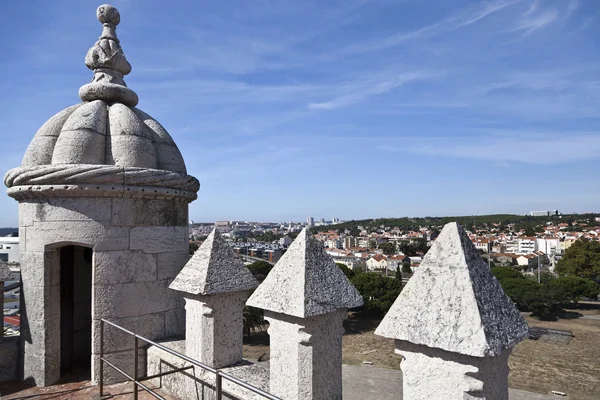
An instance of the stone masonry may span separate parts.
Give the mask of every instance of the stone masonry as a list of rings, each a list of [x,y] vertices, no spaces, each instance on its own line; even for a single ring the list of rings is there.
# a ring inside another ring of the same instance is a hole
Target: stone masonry
[[[342,322],[347,316],[347,309],[362,306],[363,302],[362,297],[324,250],[322,243],[313,237],[305,228],[298,236],[264,281],[248,300],[247,305],[264,309],[266,319],[270,322],[269,330],[271,351],[270,366],[270,393],[285,399],[307,400],[312,399],[342,399]]]
[[[188,203],[195,199],[200,184],[194,177],[187,175],[183,159],[176,145],[164,128],[147,114],[136,108],[137,95],[124,84],[123,76],[131,71],[116,35],[116,27],[121,19],[115,7],[105,5],[98,8],[97,16],[102,26],[102,35],[86,55],[85,64],[95,73],[92,82],[83,86],[79,93],[83,102],[58,113],[40,128],[26,152],[21,166],[8,172],[4,178],[9,195],[19,201],[19,221],[22,279],[22,342],[24,354],[23,378],[42,386],[52,384],[61,377],[61,249],[72,244],[93,250],[91,298],[92,332],[92,381],[98,381],[99,319],[105,318],[153,340],[184,334],[184,311],[181,297],[168,287],[188,259]],[[106,327],[105,350],[107,357],[126,371],[131,371],[133,339]],[[107,382],[124,378],[105,368]],[[140,366],[146,365],[142,356]]]
[[[483,399],[506,400],[508,396],[508,359],[511,349],[528,335],[528,326],[501,287],[461,226],[455,222],[446,225],[425,257],[421,265],[401,293],[375,332],[378,335],[396,339],[396,352],[403,356],[401,367],[403,374],[403,398],[407,400],[426,399]]]

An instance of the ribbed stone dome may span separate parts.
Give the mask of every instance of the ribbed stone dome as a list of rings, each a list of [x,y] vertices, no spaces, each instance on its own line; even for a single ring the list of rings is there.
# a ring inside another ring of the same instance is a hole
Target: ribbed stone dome
[[[22,163],[23,167],[57,164],[89,164],[160,169],[186,174],[186,167],[180,152],[168,132],[154,119],[139,109],[119,103],[112,103],[102,100],[94,100],[69,107],[52,117],[39,129],[27,150]]]
[[[9,195],[17,199],[40,197],[123,196],[173,198],[188,202],[194,200],[199,187],[198,179],[188,175],[182,155],[168,132],[153,118],[135,107],[138,102],[138,95],[125,84],[124,78],[131,70],[116,34],[116,27],[120,21],[119,12],[109,4],[98,7],[97,17],[103,27],[101,36],[89,50],[85,58],[85,64],[94,74],[92,81],[79,89],[79,96],[83,102],[63,110],[48,120],[38,131],[27,149],[21,166],[7,172],[5,180]]]

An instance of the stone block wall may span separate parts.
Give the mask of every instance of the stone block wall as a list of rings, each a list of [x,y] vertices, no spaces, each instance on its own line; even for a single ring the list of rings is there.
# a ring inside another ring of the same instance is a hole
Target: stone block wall
[[[105,318],[150,339],[158,339],[183,335],[185,330],[183,302],[180,295],[167,287],[188,260],[188,211],[187,203],[174,200],[129,198],[82,198],[23,199],[19,205],[20,217],[21,265],[23,286],[22,335],[24,346],[24,378],[32,380],[39,385],[48,385],[60,379],[60,270],[59,249],[67,244],[93,248],[92,313],[92,343],[94,366],[91,379],[97,381],[99,342],[99,319]],[[127,356],[117,356],[119,364],[126,372],[132,372],[132,338],[123,338],[107,326],[105,334],[105,352],[127,352]],[[118,380],[110,368],[105,368],[107,382]]]

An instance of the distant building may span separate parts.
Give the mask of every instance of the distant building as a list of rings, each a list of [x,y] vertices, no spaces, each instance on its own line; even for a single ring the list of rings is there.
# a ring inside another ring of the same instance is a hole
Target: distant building
[[[284,237],[279,239],[279,243],[281,246],[288,247],[293,241],[290,237],[286,236]]]
[[[20,263],[19,237],[0,237],[0,260],[9,263]]]
[[[307,226],[310,227],[314,226],[314,218],[312,217],[308,217],[307,220]]]
[[[387,269],[388,265],[388,261],[386,257],[379,254],[375,254],[375,255],[368,259],[366,263],[367,265],[368,270],[373,271],[373,270],[382,269]]]
[[[228,221],[217,221],[216,220],[215,225],[219,227],[220,226],[229,226],[230,222]]]
[[[348,236],[344,238],[343,248],[346,249],[357,247],[359,247],[359,242],[357,238],[350,236]]]
[[[547,211],[531,211],[530,214],[532,216],[546,216],[557,215],[559,214],[558,210],[551,210]]]
[[[517,252],[521,254],[528,254],[533,253],[536,249],[536,238],[534,237],[523,237],[518,240],[518,250]]]
[[[338,218],[333,218],[332,220],[332,224],[336,224],[340,223],[340,219]]]

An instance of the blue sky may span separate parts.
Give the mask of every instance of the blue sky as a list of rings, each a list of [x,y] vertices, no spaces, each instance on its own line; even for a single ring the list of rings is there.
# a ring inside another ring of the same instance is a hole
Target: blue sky
[[[117,34],[133,70],[125,81],[140,97],[139,107],[162,123],[175,139],[185,158],[189,172],[202,182],[198,200],[190,205],[190,217],[197,222],[221,219],[270,220],[305,220],[307,216],[349,219],[390,216],[462,215],[556,209],[566,212],[599,211],[600,197],[600,4],[597,0],[439,1],[332,0],[312,1],[194,1],[116,0],[112,3],[122,12]],[[93,77],[82,61],[102,29],[95,17],[96,0],[48,1],[16,1],[3,8],[0,72],[0,135],[2,172],[19,165],[33,134],[50,116],[79,101],[76,91]],[[17,202],[3,195],[0,199],[0,226],[17,225]]]

